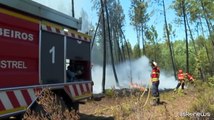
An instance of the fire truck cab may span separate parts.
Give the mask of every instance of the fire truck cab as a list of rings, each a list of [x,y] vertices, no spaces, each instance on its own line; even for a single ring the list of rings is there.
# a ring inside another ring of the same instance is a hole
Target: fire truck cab
[[[7,0],[0,0],[0,118],[25,112],[29,108],[35,103],[37,98],[36,93],[41,92],[46,88],[50,89],[59,96],[63,98],[72,107],[78,109],[79,101],[81,100],[90,98],[92,94],[91,66],[90,59],[90,41],[91,37],[86,34],[78,32],[80,28],[81,24],[80,20],[74,18],[29,0],[15,0],[11,1]]]

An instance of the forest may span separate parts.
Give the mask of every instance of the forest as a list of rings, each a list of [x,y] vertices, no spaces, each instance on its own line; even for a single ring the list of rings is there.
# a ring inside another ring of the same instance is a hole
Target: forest
[[[116,78],[115,65],[124,61],[128,61],[139,58],[142,56],[147,56],[150,60],[154,60],[159,64],[160,68],[172,73],[176,78],[176,74],[179,69],[183,69],[185,72],[193,74],[195,78],[203,81],[207,81],[212,85],[214,80],[213,76],[214,72],[213,66],[214,64],[214,28],[213,24],[214,20],[214,2],[211,0],[173,0],[169,8],[166,8],[165,1],[163,0],[131,0],[131,4],[129,8],[129,15],[130,23],[126,23],[125,16],[121,3],[124,1],[114,0],[92,0],[93,3],[99,17],[99,19],[95,27],[93,35],[94,35],[91,47],[93,53],[92,56],[92,61],[94,61],[98,64],[103,65],[103,76],[105,76],[105,68],[106,64],[110,64],[113,66],[113,70]],[[125,38],[124,29],[125,24],[131,24],[136,32],[137,38],[132,38],[137,40],[136,45],[131,45],[130,40]],[[154,25],[150,25],[148,24],[155,12],[163,18],[163,35],[159,33]],[[167,10],[170,9],[174,10],[176,17],[173,23],[168,22],[168,17]],[[176,39],[181,33],[185,35],[183,39]],[[185,30],[181,31],[177,30],[176,25],[181,27]],[[150,8],[150,6],[155,6],[157,7]],[[103,77],[103,81],[105,81],[105,77]]]

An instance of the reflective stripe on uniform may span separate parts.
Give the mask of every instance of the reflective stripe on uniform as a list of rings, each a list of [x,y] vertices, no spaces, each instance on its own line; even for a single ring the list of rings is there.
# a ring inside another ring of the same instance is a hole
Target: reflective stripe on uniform
[[[160,80],[157,78],[152,78],[152,82],[155,82]]]

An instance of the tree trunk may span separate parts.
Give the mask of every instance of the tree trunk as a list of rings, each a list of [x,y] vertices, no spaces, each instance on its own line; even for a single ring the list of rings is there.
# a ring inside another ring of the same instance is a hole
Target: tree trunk
[[[210,63],[211,66],[211,61],[208,53],[209,53],[209,51],[206,44],[203,44],[203,46],[205,49],[208,61]],[[204,35],[205,32],[204,32],[203,24],[202,24],[202,21],[201,18],[198,19],[200,20],[200,26],[201,26],[202,34],[203,37],[205,37],[205,35]],[[204,74],[204,77],[206,79],[207,77],[206,74]],[[202,72],[204,72],[204,70],[202,69]],[[211,67],[212,67],[212,66]]]
[[[192,41],[195,53],[196,57],[198,54],[196,47],[195,42],[192,32],[192,31],[190,27],[188,19],[186,21],[188,29],[189,29],[190,36]]]
[[[128,55],[130,68],[130,81],[132,84],[133,80],[132,76],[132,72],[131,65],[132,67],[131,63],[131,59],[130,50],[128,46],[128,44],[126,44]],[[120,29],[123,37],[126,43],[127,43],[127,41],[123,32],[122,29]]]
[[[117,39],[114,41],[114,47],[116,55],[115,54],[116,62],[117,63],[118,63],[122,61],[121,48],[120,50],[119,44],[118,38],[119,40],[119,38],[116,34],[116,30],[114,29],[117,29],[113,27],[112,29],[113,29],[112,33],[113,35],[113,39]]]
[[[119,54],[118,52],[119,56],[119,62],[122,62],[123,61],[123,57],[121,48],[119,46],[119,41],[116,41],[118,48],[118,50]]]
[[[156,41],[154,45],[155,48],[154,53],[154,58],[156,62],[157,60],[157,54],[158,50],[157,52],[158,47],[158,43]]]
[[[120,49],[122,49],[121,54],[122,52],[122,61],[125,61],[125,55],[124,50],[125,52],[124,47],[123,39],[121,39],[121,44],[122,48]]]
[[[144,37],[144,28],[142,23],[142,29],[141,27],[142,33],[141,31],[142,37],[142,45],[143,51],[143,55],[146,55],[145,40]]]
[[[210,64],[209,66],[211,67],[209,67],[210,71],[209,71],[211,76],[213,76],[213,64],[209,56],[209,54],[207,46],[206,45],[204,46],[205,48],[208,60]]]
[[[112,64],[112,67],[115,79],[117,86],[119,86],[119,83],[116,71],[114,61],[114,57],[112,48],[112,44],[111,36],[110,32],[111,34],[110,29],[109,20],[107,7],[106,2],[106,0],[104,0],[104,6],[106,14],[107,24],[108,33],[110,48],[110,52]]]
[[[138,57],[137,55],[138,59],[141,55],[140,44],[140,31],[138,27],[139,26],[135,26],[137,35],[137,42],[139,50],[137,52]]]
[[[208,19],[207,12],[206,12],[204,4],[202,0],[200,0],[201,5],[203,12],[204,17],[208,28],[209,33],[211,36],[211,29]]]
[[[127,49],[128,55],[128,59],[131,60],[130,49],[128,48],[128,44],[125,44]],[[123,29],[120,29],[123,37],[125,41],[125,43],[128,43],[122,30]]]
[[[93,48],[95,39],[97,32],[98,29],[100,24],[101,18],[102,15],[100,13],[98,23],[95,30],[95,33],[94,33],[91,45],[91,51],[92,49]]]
[[[196,47],[194,38],[193,37],[192,31],[190,27],[188,19],[186,20],[187,24],[190,34],[190,35],[193,45],[195,53],[195,55],[198,59],[198,52]],[[200,66],[199,71],[201,79],[204,80],[204,75],[202,66]]]
[[[189,54],[188,41],[187,27],[186,22],[186,10],[185,6],[186,8],[185,4],[185,0],[183,0],[181,1],[182,9],[184,24],[185,31],[186,43],[186,72],[189,73]]]
[[[208,19],[207,12],[204,5],[202,0],[200,0],[201,5],[203,12],[204,17],[207,25],[210,36],[211,36],[212,32],[210,25],[210,23]],[[211,40],[213,47],[214,49],[214,40]]]
[[[104,5],[103,0],[100,0],[101,4],[101,9],[103,24],[103,29],[102,27],[103,31],[103,69],[102,84],[102,92],[105,93],[105,83],[106,69],[106,37],[105,24],[104,9]]]
[[[74,0],[71,0],[72,4],[72,17],[75,17],[74,6]]]
[[[169,47],[170,51],[170,55],[173,68],[174,72],[174,76],[176,79],[177,74],[176,76],[176,71],[174,59],[172,51],[172,47],[171,46],[169,34],[168,25],[166,18],[166,15],[165,4],[164,0],[162,0],[163,4],[164,15],[165,27],[167,36],[167,40]]]

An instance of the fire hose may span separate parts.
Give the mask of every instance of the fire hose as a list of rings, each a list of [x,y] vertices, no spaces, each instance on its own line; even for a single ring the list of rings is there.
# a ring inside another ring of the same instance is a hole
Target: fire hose
[[[149,79],[148,83],[147,83],[145,88],[140,86],[137,84],[135,84],[131,83],[131,87],[136,89],[140,89],[139,90],[144,92],[142,93],[139,100],[141,101],[147,90],[148,92],[145,103],[144,103],[143,107],[145,107],[148,101],[150,96],[151,88],[150,89],[151,85],[151,80]]]
[[[151,80],[149,80],[147,85],[148,87],[148,92],[146,100],[143,106],[144,107],[145,107],[148,101],[150,96],[151,88],[150,89],[151,85]]]

